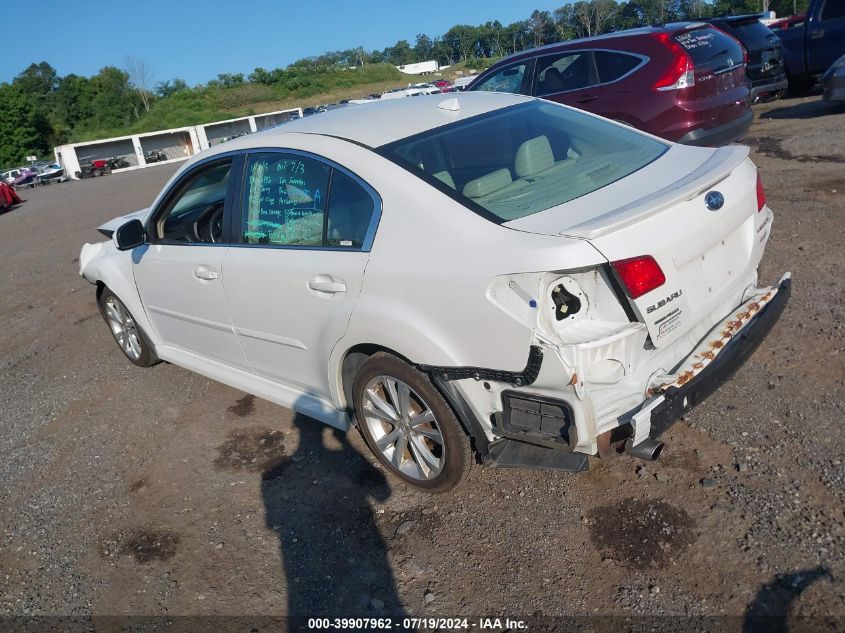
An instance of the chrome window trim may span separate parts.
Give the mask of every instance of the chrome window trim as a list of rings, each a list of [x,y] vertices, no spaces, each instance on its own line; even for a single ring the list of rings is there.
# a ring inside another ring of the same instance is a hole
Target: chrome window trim
[[[321,246],[262,244],[247,244],[242,241],[229,244],[232,248],[263,248],[293,250],[308,250],[350,252],[371,252],[377,229],[381,216],[383,205],[381,197],[371,185],[352,171],[328,158],[305,150],[292,149],[277,147],[267,147],[263,148],[250,148],[241,151],[245,158],[243,175],[244,181],[247,176],[250,156],[256,154],[290,154],[307,158],[321,162],[345,174],[362,187],[371,197],[374,205],[373,212],[362,243],[360,248],[352,248],[333,246]],[[236,201],[236,214],[241,221],[243,216],[243,189],[240,193],[240,200]],[[243,240],[241,227],[232,227],[237,233],[238,239]],[[331,179],[329,185],[329,204],[331,200]],[[324,213],[329,214],[328,205]]]
[[[537,56],[534,60],[538,61],[546,57],[559,56],[581,52],[606,52],[630,56],[640,59],[640,63],[632,69],[623,75],[611,81],[594,84],[580,88],[556,92],[552,92],[541,95],[537,95],[536,86],[532,86],[532,96],[539,98],[543,98],[552,95],[564,94],[580,90],[613,84],[627,78],[639,70],[650,61],[650,57],[642,54],[615,49],[603,48],[574,48]],[[535,64],[535,75],[532,82],[536,82],[537,76]]]

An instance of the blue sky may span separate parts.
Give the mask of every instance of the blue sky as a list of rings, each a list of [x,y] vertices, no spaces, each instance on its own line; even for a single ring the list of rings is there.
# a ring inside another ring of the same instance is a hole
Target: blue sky
[[[569,1],[486,0],[478,2],[448,0],[406,1],[363,1],[317,0],[242,2],[215,0],[143,0],[136,2],[78,0],[70,2],[47,2],[4,12],[0,81],[8,81],[33,62],[48,61],[62,76],[71,73],[89,76],[105,65],[123,66],[127,54],[144,60],[154,73],[155,82],[179,77],[191,84],[204,82],[223,72],[248,73],[256,67],[280,68],[302,57],[358,46],[380,49],[406,38],[413,44],[416,34],[442,35],[450,26],[461,23],[477,24],[497,19],[504,24],[527,18],[534,9],[551,10]]]

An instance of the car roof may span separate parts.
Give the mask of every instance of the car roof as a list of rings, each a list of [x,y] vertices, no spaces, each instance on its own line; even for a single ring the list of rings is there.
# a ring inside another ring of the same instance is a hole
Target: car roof
[[[284,146],[283,135],[294,133],[316,134],[341,138],[370,147],[376,147],[438,127],[483,114],[498,109],[534,100],[526,96],[504,93],[477,92],[473,93],[452,93],[424,95],[379,101],[363,104],[350,104],[311,117],[294,120],[261,132],[246,136],[239,147],[264,147],[277,144]]]
[[[488,74],[490,70],[498,68],[517,59],[530,58],[542,55],[547,52],[552,52],[572,47],[580,47],[586,44],[599,43],[609,40],[619,39],[631,37],[664,33],[674,34],[685,30],[712,26],[704,21],[687,21],[652,25],[616,31],[589,37],[565,40],[517,52],[499,61],[482,74]]]

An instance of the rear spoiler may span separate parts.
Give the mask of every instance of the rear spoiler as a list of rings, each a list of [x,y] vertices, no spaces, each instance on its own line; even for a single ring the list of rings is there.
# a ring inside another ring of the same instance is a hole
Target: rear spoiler
[[[675,204],[693,199],[723,180],[748,157],[751,148],[741,145],[730,145],[715,150],[711,156],[696,169],[681,179],[638,200],[614,209],[560,233],[561,236],[589,239],[593,239],[618,230],[630,225],[646,216],[654,214]]]

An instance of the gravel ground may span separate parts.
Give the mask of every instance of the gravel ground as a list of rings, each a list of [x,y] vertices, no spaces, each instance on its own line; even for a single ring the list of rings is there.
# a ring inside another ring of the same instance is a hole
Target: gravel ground
[[[178,615],[401,614],[411,616],[534,617],[534,630],[577,622],[598,631],[602,622],[585,616],[668,616],[658,620],[634,620],[668,630],[709,623],[714,629],[751,630],[749,616],[788,616],[790,625],[769,621],[761,630],[842,629],[845,625],[845,445],[843,433],[845,267],[841,239],[845,232],[845,112],[811,97],[761,105],[749,137],[776,219],[761,276],[771,284],[787,269],[794,272],[793,299],[773,333],[733,379],[669,431],[661,460],[647,464],[627,458],[592,462],[590,471],[577,475],[475,468],[461,488],[436,498],[411,490],[374,468],[357,433],[340,434],[318,423],[169,364],[142,370],[124,361],[96,311],[93,288],[77,276],[79,246],[98,237],[92,226],[148,204],[175,168],[170,165],[23,192],[28,202],[0,218],[0,483],[0,615]]]

